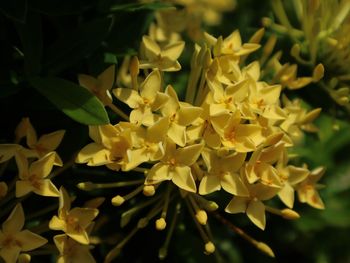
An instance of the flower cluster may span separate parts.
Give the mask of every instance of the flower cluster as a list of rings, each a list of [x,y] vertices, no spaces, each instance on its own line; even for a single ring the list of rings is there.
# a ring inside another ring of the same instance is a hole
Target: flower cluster
[[[142,40],[140,56],[132,58],[124,67],[129,66],[129,81],[112,90],[113,95],[131,109],[126,121],[100,126],[89,126],[89,134],[93,142],[85,146],[78,154],[76,163],[85,163],[89,166],[105,166],[112,170],[125,172],[133,170],[144,174],[144,179],[124,182],[124,185],[140,184],[135,190],[125,196],[117,195],[111,199],[112,205],[119,206],[142,191],[145,196],[153,196],[148,202],[155,203],[148,216],[139,221],[138,228],[144,227],[151,218],[161,215],[155,223],[158,231],[166,228],[168,206],[170,201],[184,200],[195,219],[205,243],[206,253],[212,253],[215,248],[207,233],[203,233],[202,227],[207,224],[207,213],[217,209],[217,204],[203,197],[216,191],[224,191],[231,195],[232,199],[226,206],[225,211],[232,214],[239,213],[246,213],[248,217],[257,227],[264,229],[266,224],[265,211],[276,214],[288,219],[295,219],[300,216],[293,209],[295,191],[298,195],[299,201],[320,209],[325,208],[318,192],[318,181],[325,171],[322,167],[311,171],[305,166],[299,167],[289,164],[288,151],[300,138],[303,130],[312,132],[318,130],[311,122],[320,114],[320,108],[308,112],[300,106],[299,100],[291,101],[281,94],[282,84],[270,84],[261,80],[261,69],[259,61],[254,61],[244,66],[244,61],[248,55],[260,48],[260,44],[253,41],[243,44],[239,32],[235,30],[230,36],[217,38],[205,32],[205,42],[202,46],[196,45],[192,57],[190,75],[184,101],[180,100],[174,86],[165,84],[164,73],[181,70],[178,60],[184,47],[183,41],[160,43],[150,36],[144,36]],[[83,182],[77,186],[84,190],[92,190],[98,188],[122,186],[122,182],[102,184]],[[277,196],[287,207],[281,210],[265,205],[264,202]],[[268,253],[270,250],[260,244],[259,248]],[[111,250],[109,261],[115,254],[115,250]],[[122,67],[124,76],[128,70]],[[117,245],[116,250],[121,249],[122,245]],[[157,196],[164,196],[156,202]],[[255,36],[263,32],[259,31]]]

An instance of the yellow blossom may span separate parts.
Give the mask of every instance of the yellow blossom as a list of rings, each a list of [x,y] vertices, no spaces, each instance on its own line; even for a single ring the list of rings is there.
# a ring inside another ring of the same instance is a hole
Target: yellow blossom
[[[181,69],[181,66],[177,60],[181,54],[184,48],[185,44],[183,41],[180,41],[169,44],[162,48],[153,40],[148,36],[144,36],[142,40],[142,52],[144,59],[140,61],[140,68],[143,69],[150,68],[154,69],[158,69],[161,71],[177,71]]]
[[[176,92],[171,86],[167,86],[166,93],[170,97],[166,106],[161,109],[162,115],[168,117],[170,122],[168,131],[167,136],[171,139],[177,144],[182,147],[186,145],[186,127],[190,125],[194,121],[201,115],[202,111],[201,107],[195,107],[186,103],[179,102]]]
[[[113,94],[121,101],[127,104],[131,108],[133,109],[130,114],[130,123],[142,124],[148,126],[152,125],[157,119],[157,115],[153,113],[163,107],[168,100],[168,96],[160,91],[162,82],[160,72],[156,70],[151,72],[140,86],[139,92],[133,89],[125,88],[118,88],[113,90]]]
[[[168,129],[169,123],[169,118],[163,117],[151,126],[145,128],[141,126],[137,126],[133,132],[131,133],[133,149],[129,149],[127,153],[129,160],[125,167],[125,170],[129,170],[135,167],[144,162],[160,160],[163,156],[164,152],[163,143],[165,140]]]
[[[122,167],[127,163],[127,151],[131,145],[130,129],[124,129],[119,125],[115,125],[107,124],[109,125],[97,126],[89,126],[89,133],[90,137],[95,141],[87,145],[79,152],[76,158],[76,163],[86,163],[90,166],[100,166],[105,165],[109,168],[113,170],[118,170]]]
[[[150,170],[147,175],[145,182],[145,184],[154,184],[159,183],[163,181],[170,180],[181,189],[191,192],[196,192],[197,188],[192,174],[190,166],[195,163],[199,156],[203,147],[203,144],[197,144],[181,148],[176,149],[176,144],[168,140],[165,148],[165,152],[164,156],[159,163],[155,164]]]
[[[104,105],[108,105],[112,103],[112,97],[110,93],[110,91],[113,87],[116,81],[116,72],[115,65],[112,65],[105,70],[96,78],[93,77],[88,75],[83,74],[79,74],[78,76],[79,84],[83,87],[87,89],[97,97]]]
[[[87,245],[84,245],[76,241],[68,236],[64,234],[60,234],[62,235],[56,235],[53,239],[56,246],[59,251],[60,254],[57,260],[57,263],[78,263],[82,262],[87,263],[94,263],[96,262],[89,250],[92,248]]]
[[[2,224],[2,228],[0,231],[0,255],[6,263],[16,263],[20,252],[25,252],[30,251],[42,246],[47,243],[46,239],[28,230],[22,230],[25,222],[25,218],[23,209],[21,204],[17,204],[6,221]]]
[[[237,196],[232,199],[229,203],[225,209],[226,212],[234,214],[237,213],[246,213],[249,219],[258,227],[264,231],[266,223],[265,210],[265,206],[262,201],[270,199],[276,195],[279,190],[279,188],[267,186],[260,183],[250,184],[242,178],[245,183],[247,188],[249,192],[249,197],[241,197]]]
[[[208,171],[201,180],[199,188],[199,194],[204,195],[221,189],[221,187],[227,192],[239,196],[248,196],[248,191],[243,183],[240,178],[239,173],[237,173],[242,166],[244,162],[246,157],[246,153],[237,153],[221,156],[214,151],[205,148],[202,152],[202,156],[205,163],[207,167]]]
[[[19,179],[16,183],[16,197],[21,197],[29,193],[29,192],[33,192],[39,195],[46,196],[59,197],[59,192],[55,185],[50,180],[45,178],[51,173],[55,160],[55,153],[51,152],[34,162],[29,165],[27,158],[23,154],[19,153],[16,154],[16,161],[19,172]]]
[[[318,167],[311,171],[306,179],[297,185],[296,188],[298,196],[300,202],[309,204],[311,206],[318,209],[324,209],[324,204],[321,198],[318,193],[317,189],[321,187],[321,185],[317,184],[317,183],[325,173],[325,168],[323,167]]]
[[[87,230],[86,230],[92,222],[94,218],[98,215],[98,209],[92,208],[84,208],[76,207],[71,209],[71,201],[69,196],[66,190],[62,186],[60,189],[59,203],[58,216],[55,215],[50,221],[49,224],[50,229],[56,230],[60,230],[64,231],[66,235],[78,242],[85,245],[89,244],[89,238]]]

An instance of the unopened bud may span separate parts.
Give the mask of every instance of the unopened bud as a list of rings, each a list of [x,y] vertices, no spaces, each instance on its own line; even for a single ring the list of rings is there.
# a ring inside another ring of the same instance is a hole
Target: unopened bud
[[[94,188],[95,190],[94,184],[91,182],[80,182],[82,183],[78,183],[77,186],[80,190],[89,191],[93,190]]]
[[[205,252],[208,254],[212,254],[215,250],[215,245],[211,242],[210,241],[206,243],[205,246]]]
[[[138,56],[135,56],[131,59],[130,64],[130,74],[133,76],[137,76],[139,73],[139,61],[137,57]]]
[[[204,210],[200,210],[195,214],[197,215],[195,215],[198,222],[202,225],[206,225],[208,217],[207,219],[207,214]]]
[[[149,221],[147,218],[142,218],[138,221],[137,226],[139,228],[143,228],[147,226]]]
[[[160,231],[165,229],[166,227],[166,222],[164,218],[160,218],[158,219],[157,219],[155,223],[156,229]]]
[[[152,185],[145,185],[143,189],[143,194],[146,196],[153,196],[155,193],[155,187]]]
[[[111,201],[114,206],[118,206],[122,205],[125,201],[125,200],[122,196],[118,195],[114,197],[114,199],[113,197]]]
[[[312,79],[313,77],[313,81],[316,82],[323,78],[324,74],[324,66],[322,64],[318,64],[314,69]]]
[[[268,255],[269,256],[274,258],[275,257],[274,253],[270,247],[266,244],[262,242],[258,242],[257,247],[260,250],[264,253]]]
[[[289,209],[285,209],[281,210],[282,217],[286,219],[293,220],[295,220],[300,218],[300,216],[296,211]]]

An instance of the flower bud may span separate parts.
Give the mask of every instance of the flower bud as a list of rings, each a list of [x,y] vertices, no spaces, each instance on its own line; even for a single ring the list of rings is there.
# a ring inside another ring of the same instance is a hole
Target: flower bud
[[[111,201],[114,206],[118,206],[122,205],[125,201],[125,200],[122,196],[118,195],[114,197],[114,199],[113,197]]]
[[[164,218],[160,218],[158,219],[157,219],[155,223],[156,229],[160,231],[165,229],[166,227],[166,222]]]
[[[288,209],[284,209],[282,210],[281,211],[282,217],[286,219],[292,220],[299,219],[300,217],[300,215],[296,212],[294,210]]]
[[[197,215],[195,215],[198,222],[202,225],[206,225],[207,221],[207,214],[204,210],[200,210],[195,214]]]
[[[205,252],[208,254],[212,254],[215,250],[215,245],[211,242],[210,241],[206,243],[205,246]]]
[[[146,196],[153,196],[155,193],[155,187],[152,185],[145,185],[143,189],[143,194]]]

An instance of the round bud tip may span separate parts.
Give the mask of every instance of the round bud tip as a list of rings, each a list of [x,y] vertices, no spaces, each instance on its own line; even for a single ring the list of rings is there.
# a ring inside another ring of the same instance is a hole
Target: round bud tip
[[[143,189],[143,194],[146,196],[153,196],[155,193],[155,187],[152,185],[145,185]]]
[[[148,218],[144,217],[146,218],[141,218],[138,222],[137,227],[139,228],[143,228],[147,226],[149,221]]]
[[[94,189],[94,184],[91,182],[80,182],[82,183],[78,183],[77,186],[80,190],[89,191]]]
[[[208,217],[207,218],[207,213],[203,210],[199,210],[196,214],[196,218],[198,222],[202,225],[206,225]]]
[[[123,204],[125,201],[125,200],[122,196],[118,195],[111,199],[113,205],[115,206],[119,206]]]
[[[211,212],[212,212],[218,209],[219,207],[217,203],[213,201],[209,201],[206,207],[204,208],[207,210]]]
[[[157,219],[155,223],[156,229],[160,231],[165,229],[166,227],[166,222],[164,218],[160,218],[158,219]]]
[[[205,246],[205,252],[208,254],[212,254],[215,250],[215,245],[211,242],[210,241],[206,243]]]
[[[299,219],[300,217],[300,216],[296,211],[289,209],[284,209],[280,212],[282,213],[282,217],[286,219],[293,220]]]

